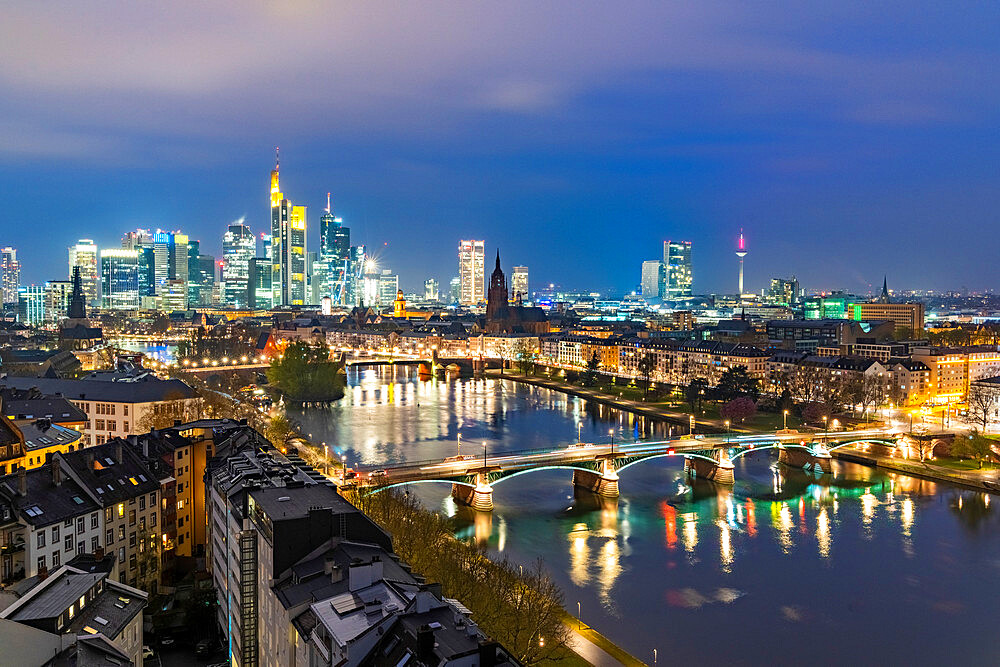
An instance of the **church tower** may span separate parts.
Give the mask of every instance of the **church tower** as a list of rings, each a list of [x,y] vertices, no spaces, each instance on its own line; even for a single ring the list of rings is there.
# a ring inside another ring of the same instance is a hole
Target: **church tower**
[[[486,319],[487,323],[498,321],[506,320],[509,314],[508,309],[508,293],[505,275],[500,266],[499,250],[497,252],[495,268],[491,275],[487,298]]]

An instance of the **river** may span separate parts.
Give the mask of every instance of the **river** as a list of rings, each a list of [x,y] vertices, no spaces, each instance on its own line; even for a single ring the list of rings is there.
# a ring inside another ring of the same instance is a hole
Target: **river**
[[[995,664],[1000,658],[993,636],[1000,616],[1000,532],[993,497],[835,460],[834,474],[818,476],[780,466],[766,451],[736,460],[736,484],[731,488],[687,481],[677,459],[658,459],[623,470],[616,502],[574,493],[569,470],[552,470],[519,476],[495,485],[493,514],[477,514],[452,503],[447,484],[415,484],[412,491],[428,506],[455,517],[458,537],[483,541],[496,554],[528,565],[540,558],[564,592],[566,608],[650,665],[655,650],[660,663],[695,662],[755,665],[817,663]],[[666,427],[550,390],[491,379],[419,380],[410,366],[349,371],[347,395],[333,406],[290,414],[307,432],[354,465],[445,457],[457,453],[459,432],[464,454],[529,449],[582,440],[631,439],[666,436]]]

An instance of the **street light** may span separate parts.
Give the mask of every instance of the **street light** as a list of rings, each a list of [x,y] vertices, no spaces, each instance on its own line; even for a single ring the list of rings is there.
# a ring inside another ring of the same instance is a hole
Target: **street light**
[[[483,440],[484,458],[484,475],[487,465],[487,442]]]
[[[581,608],[581,604],[578,600],[577,604],[578,610],[578,620],[579,628],[582,629],[582,619]]]
[[[823,416],[822,419],[824,423],[824,427],[825,431],[824,440],[828,440],[828,428],[829,430],[828,416]]]
[[[582,422],[578,422],[577,426],[578,432],[578,443],[582,442],[581,433],[582,426]]]
[[[725,425],[727,429],[727,434],[726,443],[728,444],[731,434],[731,423],[729,419],[725,420]]]
[[[612,428],[613,429],[609,429],[609,434],[611,438],[610,453],[613,454],[614,452],[614,429]]]
[[[786,408],[784,411],[783,409],[783,430],[787,430],[787,419],[789,412]]]

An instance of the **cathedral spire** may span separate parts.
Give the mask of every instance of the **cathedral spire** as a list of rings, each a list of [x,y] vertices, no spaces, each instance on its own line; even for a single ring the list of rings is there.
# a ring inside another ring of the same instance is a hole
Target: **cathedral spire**
[[[499,249],[497,249],[496,258],[495,270],[497,271],[501,270],[500,263],[500,258]]]
[[[887,287],[887,277],[888,276],[884,275],[883,285],[881,293],[878,301],[881,303],[888,304],[890,301],[890,299]]]

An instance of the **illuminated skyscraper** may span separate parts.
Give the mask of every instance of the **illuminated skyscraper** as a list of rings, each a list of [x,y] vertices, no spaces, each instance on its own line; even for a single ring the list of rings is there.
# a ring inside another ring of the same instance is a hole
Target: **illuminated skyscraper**
[[[100,251],[101,261],[101,306],[106,309],[125,310],[137,310],[140,305],[139,280],[139,251],[134,249],[127,249],[107,248]]]
[[[96,306],[98,297],[98,248],[91,239],[81,239],[73,246],[69,246],[69,276],[73,275],[74,267],[79,267],[80,271],[82,289],[85,302],[91,306]]]
[[[641,281],[640,285],[642,295],[646,300],[663,298],[665,291],[665,266],[663,262],[659,260],[648,260],[643,262],[642,266]]]
[[[425,279],[424,286],[424,298],[428,301],[437,301],[439,298],[439,290],[438,281],[433,278]]]
[[[20,265],[17,259],[16,249],[12,247],[5,247],[0,252],[0,293],[2,293],[2,303],[7,304],[17,304],[19,299],[18,290],[20,286]]]
[[[224,304],[237,307],[246,307],[248,303],[249,273],[249,261],[256,256],[256,238],[250,228],[242,217],[228,226],[223,238],[223,258],[222,277],[224,284]]]
[[[664,242],[663,259],[666,274],[663,298],[672,299],[690,297],[692,293],[693,277],[691,256],[692,246],[691,241],[676,242],[668,240]]]
[[[351,253],[350,238],[350,229],[343,225],[343,219],[333,215],[330,200],[330,193],[327,193],[327,206],[323,215],[320,219],[320,262],[326,275],[327,283],[323,296],[331,296],[333,305],[347,305],[347,287]]]
[[[306,269],[305,265],[306,243],[306,219],[307,211],[305,206],[294,206],[281,194],[279,180],[279,164],[276,150],[276,164],[271,173],[270,203],[271,207],[271,228],[272,280],[273,302],[275,306],[302,305],[306,302]]]
[[[460,293],[459,304],[465,306],[474,306],[485,302],[485,241],[479,240],[461,240],[459,248],[459,265]]]
[[[512,276],[512,296],[515,303],[519,300],[526,301],[529,299],[529,275],[527,266],[514,266]]]

